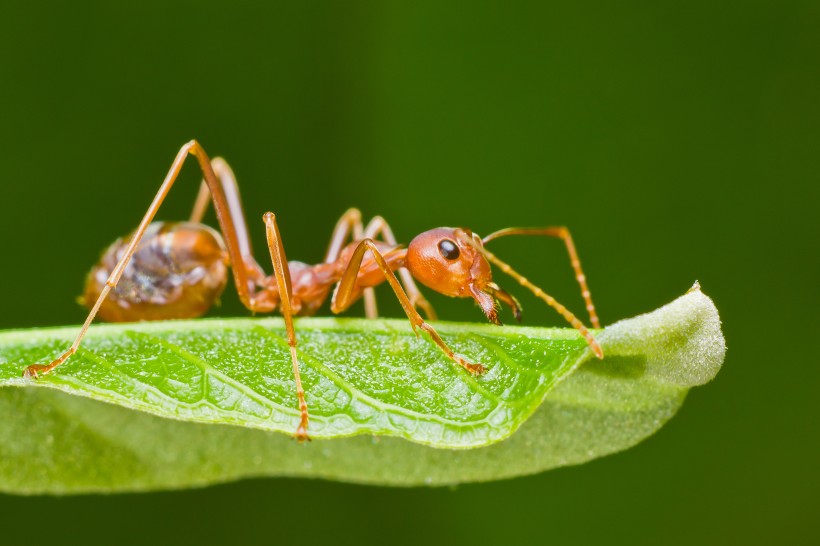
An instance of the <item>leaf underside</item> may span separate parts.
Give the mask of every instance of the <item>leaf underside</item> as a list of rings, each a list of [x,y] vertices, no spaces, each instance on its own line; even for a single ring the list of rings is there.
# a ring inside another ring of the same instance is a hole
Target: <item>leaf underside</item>
[[[218,319],[94,326],[77,354],[52,373],[34,381],[20,377],[27,364],[47,362],[59,355],[76,336],[76,328],[0,332],[0,427],[0,491],[22,494],[139,491],[198,486],[253,476],[304,476],[383,485],[440,485],[500,479],[583,462],[630,447],[655,432],[677,411],[690,387],[710,381],[722,365],[725,348],[717,312],[711,300],[696,289],[650,314],[618,322],[595,334],[607,357],[596,360],[575,330],[444,323],[435,326],[456,352],[489,367],[485,375],[475,378],[450,362],[426,336],[415,337],[406,321],[323,318],[298,319],[299,358],[311,417],[309,432],[316,441],[301,445],[290,439],[299,419],[287,344],[282,319]]]

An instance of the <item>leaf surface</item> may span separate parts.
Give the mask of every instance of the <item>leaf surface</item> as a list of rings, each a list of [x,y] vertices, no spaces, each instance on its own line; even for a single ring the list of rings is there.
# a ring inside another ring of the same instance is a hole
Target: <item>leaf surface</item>
[[[189,487],[252,476],[305,476],[387,485],[440,485],[505,478],[578,463],[628,448],[653,433],[676,412],[689,388],[709,381],[721,367],[725,350],[717,312],[711,300],[696,289],[650,314],[618,322],[595,334],[607,357],[597,361],[575,330],[566,329],[437,323],[436,328],[455,351],[487,366],[489,371],[477,379],[451,363],[425,335],[415,338],[406,321],[323,318],[298,319],[299,357],[310,411],[312,443],[300,445],[289,438],[299,419],[283,322],[278,318],[181,321],[94,326],[77,354],[52,373],[33,381],[19,376],[28,363],[47,362],[61,353],[76,335],[76,328],[0,332],[0,424],[0,490],[18,493],[72,493],[94,491],[126,491]]]

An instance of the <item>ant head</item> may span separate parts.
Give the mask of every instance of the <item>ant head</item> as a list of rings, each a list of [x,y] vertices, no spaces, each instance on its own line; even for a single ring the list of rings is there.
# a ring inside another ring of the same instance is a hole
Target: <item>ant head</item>
[[[437,228],[420,234],[411,241],[407,249],[406,265],[411,274],[424,285],[440,293],[453,297],[472,297],[478,304],[491,322],[499,324],[498,314],[499,306],[497,299],[509,304],[512,308],[516,318],[520,320],[520,308],[514,299],[492,282],[492,273],[488,262],[479,250],[482,246],[481,238],[464,228]]]

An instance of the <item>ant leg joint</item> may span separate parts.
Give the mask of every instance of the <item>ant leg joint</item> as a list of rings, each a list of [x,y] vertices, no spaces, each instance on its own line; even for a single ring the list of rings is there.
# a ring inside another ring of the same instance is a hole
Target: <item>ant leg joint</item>
[[[479,363],[471,363],[459,356],[454,354],[453,359],[457,362],[468,371],[471,375],[476,376],[483,375],[487,371],[485,366]]]
[[[25,379],[40,379],[40,374],[45,375],[65,361],[76,352],[76,346],[73,345],[59,357],[47,365],[35,364],[28,366],[24,371],[22,375]]]
[[[306,441],[312,441],[307,432],[308,425],[309,423],[308,408],[304,398],[305,394],[303,388],[300,386],[297,390],[297,397],[299,401],[300,417],[300,421],[296,431],[293,436],[300,444]]]
[[[362,217],[361,212],[358,208],[350,207],[343,215],[344,218],[349,218],[353,222],[360,222]]]
[[[40,375],[38,374],[41,372],[46,373],[45,368],[48,366],[35,364],[34,365],[30,365],[23,370],[22,377],[27,380],[39,379]]]

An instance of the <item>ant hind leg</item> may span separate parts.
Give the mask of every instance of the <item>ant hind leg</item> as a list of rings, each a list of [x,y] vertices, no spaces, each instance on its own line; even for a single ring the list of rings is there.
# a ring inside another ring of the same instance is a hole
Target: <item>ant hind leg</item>
[[[251,251],[244,218],[233,173],[223,160],[215,160],[213,165],[202,147],[195,139],[182,146],[177,153],[169,170],[118,262],[112,271],[73,343],[64,353],[47,365],[35,364],[28,366],[23,373],[24,377],[36,378],[53,370],[73,355],[79,347],[104,300],[116,286],[142,238],[175,182],[187,157],[192,154],[197,160],[204,176],[204,180],[218,213],[217,217],[229,253],[236,287],[243,305],[254,311],[265,312],[273,311],[274,305],[270,302],[258,299],[254,286],[257,281],[264,278],[264,274],[254,259]],[[195,206],[194,215],[204,215],[204,205]],[[218,177],[215,169],[221,173]]]

